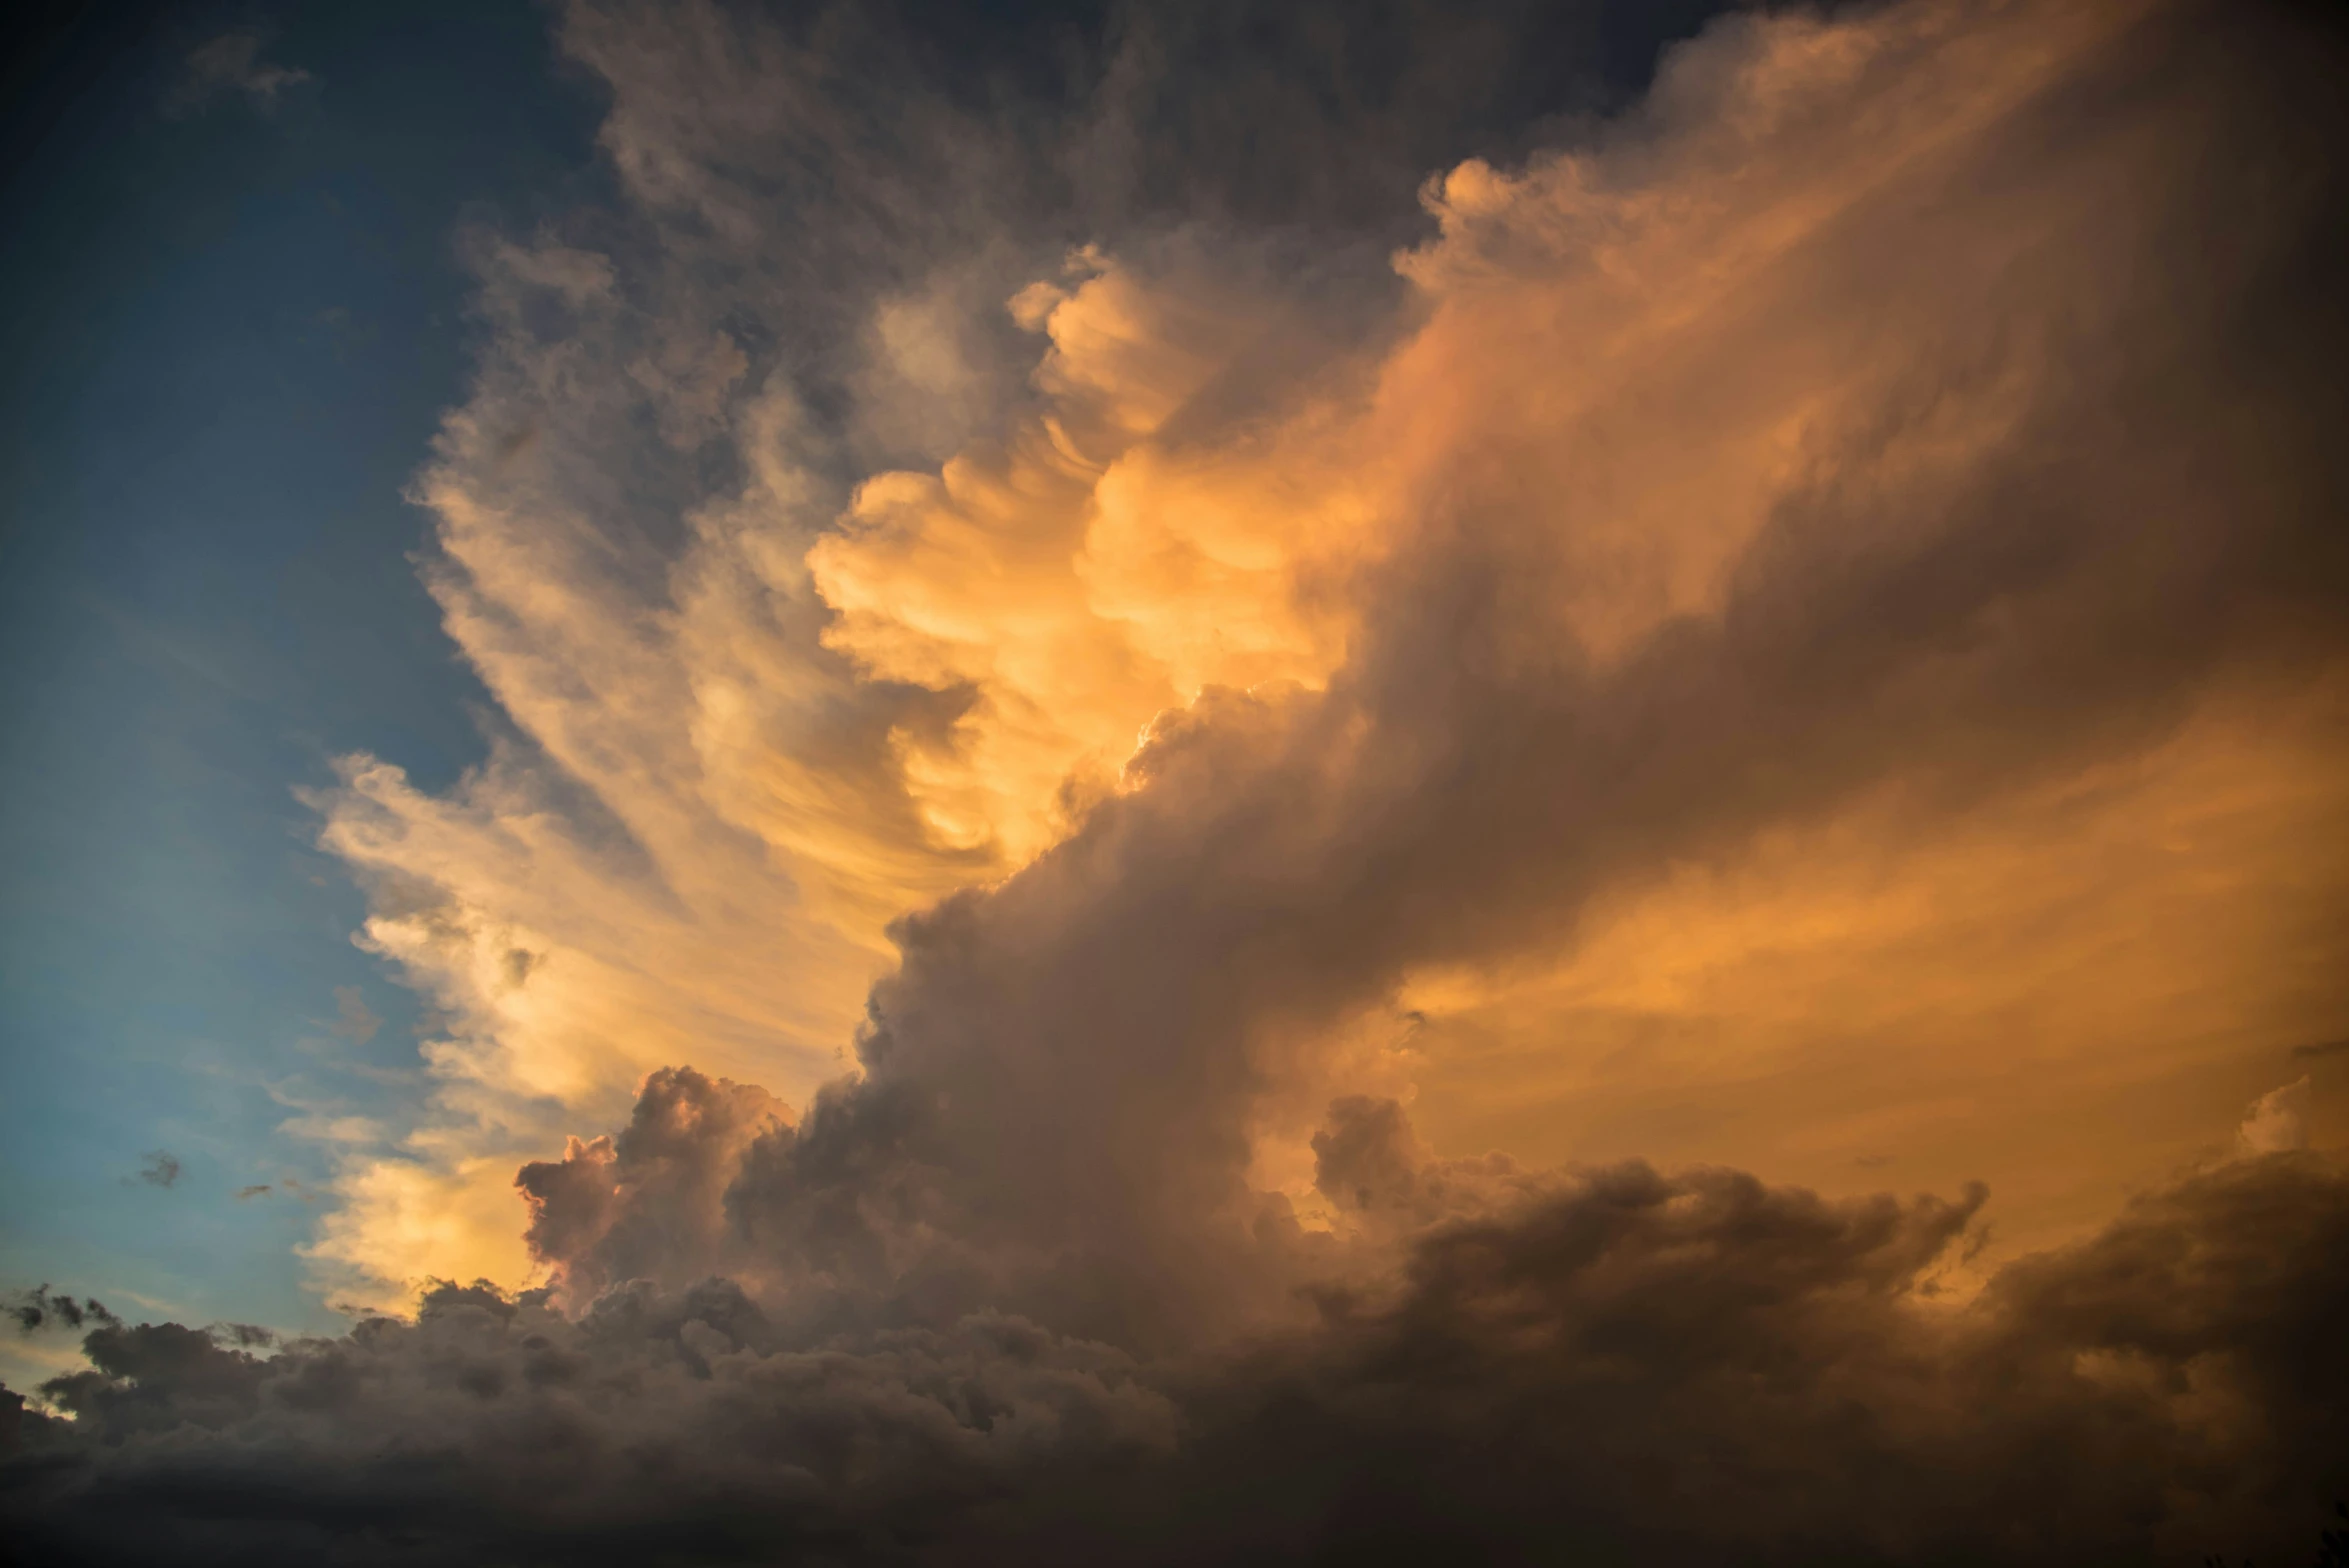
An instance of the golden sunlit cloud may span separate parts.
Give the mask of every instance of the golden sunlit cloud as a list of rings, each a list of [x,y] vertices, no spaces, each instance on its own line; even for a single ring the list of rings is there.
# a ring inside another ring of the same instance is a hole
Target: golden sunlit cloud
[[[328,798],[326,840],[377,892],[365,937],[440,1008],[438,1115],[389,1155],[354,1151],[317,1257],[338,1296],[390,1306],[431,1275],[528,1279],[508,1183],[515,1158],[616,1115],[647,1071],[683,1060],[805,1100],[839,1065],[899,914],[1017,872],[1120,790],[1150,728],[1215,688],[1319,690],[1343,667],[1395,561],[1474,539],[1512,578],[1487,658],[1603,679],[1676,628],[1736,613],[1738,585],[1805,507],[1843,506],[1851,559],[1915,549],[1954,524],[1910,498],[1961,489],[2028,435],[2061,361],[2139,329],[2141,302],[2102,283],[2162,216],[2156,185],[2192,125],[2156,120],[2048,155],[2026,178],[1983,175],[2052,93],[2140,24],[2144,7],[1900,7],[1861,19],[1740,18],[1672,57],[1642,113],[1588,147],[1505,171],[1471,160],[1428,182],[1437,236],[1395,258],[1408,289],[1372,351],[1321,352],[1268,403],[1224,391],[1299,307],[1196,239],[1129,260],[1095,247],[992,303],[1040,352],[1000,395],[1016,413],[941,465],[827,486],[805,411],[694,304],[632,303],[610,257],[553,244],[492,246],[482,260],[491,357],[417,491],[441,524],[432,578],[453,634],[522,737],[442,799],[361,758]],[[2320,1027],[2342,1001],[2326,983],[2275,996],[2276,959],[2201,945],[2177,885],[2226,888],[2248,933],[2273,912],[2315,965],[2349,870],[2278,846],[2322,835],[2344,778],[2334,703],[2295,699],[2281,686],[2279,733],[2078,756],[2008,800],[1944,807],[1891,774],[1876,796],[1821,802],[1660,867],[1623,863],[1552,959],[1510,956],[1505,984],[1408,978],[1386,1007],[1420,1019],[1405,1055],[1325,1043],[1259,1115],[1259,1169],[1311,1204],[1306,1138],[1330,1089],[1363,1072],[1423,1101],[1436,1136],[1565,1156],[1633,1147],[1748,1159],[1822,1183],[1881,1144],[1949,1146],[1901,1177],[2082,1185],[2081,1162],[2112,1160],[2097,1195],[2213,1136],[2223,1102],[2177,1120],[2162,1157],[2020,1137],[2115,1089],[2080,1053],[2131,1050],[2135,1077],[2183,1083]],[[604,422],[640,407],[672,449],[721,443],[745,478],[682,516],[673,548],[647,538],[577,473]],[[942,296],[874,305],[874,342],[937,385],[975,377]],[[2047,1104],[1988,1112],[1947,1053],[2041,1084]],[[1671,1132],[1660,1108],[1758,1073],[1785,1086]],[[2270,835],[2182,862],[2160,848],[2169,822]],[[1870,1051],[1864,1114],[1819,1084]],[[1604,1132],[1563,1103],[1655,1106]],[[2111,912],[2143,905],[2160,930],[2121,936]]]

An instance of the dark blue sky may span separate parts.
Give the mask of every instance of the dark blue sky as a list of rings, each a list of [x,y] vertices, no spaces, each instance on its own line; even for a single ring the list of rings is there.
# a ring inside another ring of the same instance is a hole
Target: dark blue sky
[[[415,1006],[350,939],[363,907],[345,873],[311,846],[316,823],[292,792],[350,749],[369,749],[438,784],[479,755],[478,689],[452,655],[412,565],[428,521],[400,495],[466,372],[465,283],[456,239],[468,224],[529,225],[534,203],[566,200],[592,177],[593,87],[555,68],[538,7],[475,1],[398,7],[175,7],[161,17],[101,9],[19,44],[11,89],[5,271],[4,551],[0,575],[0,1046],[7,1088],[0,1100],[0,1288],[41,1282],[180,1312],[323,1325],[293,1252],[317,1216],[282,1184],[326,1174],[320,1146],[274,1130],[295,1113],[269,1092],[333,1096],[356,1111],[415,1090],[398,1079],[323,1078],[302,1041],[326,1036],[347,987],[381,1024],[368,1049],[383,1069],[413,1073]],[[190,51],[239,28],[259,31],[261,63],[309,74],[263,99],[228,85],[190,102]],[[136,1178],[155,1149],[182,1162],[168,1189]]]

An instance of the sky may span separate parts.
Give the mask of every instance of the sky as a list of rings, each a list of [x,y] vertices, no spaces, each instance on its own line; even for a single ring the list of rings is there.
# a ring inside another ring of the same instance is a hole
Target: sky
[[[94,7],[32,23],[9,80],[0,1036],[2,1512],[54,1562],[1114,1561],[2135,1562],[2307,1554],[2349,1480],[2349,1273],[2349,645],[2339,31],[2309,9],[2172,0],[1908,0],[1822,9],[1604,4],[782,6]]]
[[[315,1183],[329,1171],[316,1141],[282,1133],[297,1100],[337,1094],[393,1105],[413,1092],[394,1077],[369,1086],[319,1059],[322,1041],[392,1075],[413,1067],[414,1004],[349,938],[363,907],[292,791],[331,778],[331,757],[362,744],[442,782],[482,756],[481,689],[447,643],[411,565],[425,532],[402,492],[440,413],[463,386],[467,285],[455,237],[498,211],[518,219],[584,174],[596,113],[591,93],[555,77],[537,13],[455,5],[367,18],[319,7],[262,22],[245,11],[102,12],[56,21],[12,85],[7,400],[5,861],[6,1225],[0,1269],[18,1286],[58,1273],[165,1312],[329,1326],[294,1252],[316,1215],[283,1181]],[[191,61],[220,40],[257,40],[234,74],[216,80]],[[138,1179],[157,1149],[179,1162],[168,1188]],[[271,1201],[232,1199],[263,1184]]]

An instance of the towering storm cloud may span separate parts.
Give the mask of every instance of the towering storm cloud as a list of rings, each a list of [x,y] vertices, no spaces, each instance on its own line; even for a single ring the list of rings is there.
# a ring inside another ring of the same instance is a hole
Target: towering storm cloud
[[[2294,10],[2153,0],[1912,0],[1715,18],[1625,102],[1601,69],[1617,24],[1565,8],[1151,11],[982,42],[917,14],[570,6],[562,46],[606,84],[610,201],[527,233],[475,234],[481,368],[414,487],[438,525],[427,581],[500,710],[492,760],[441,795],[364,756],[314,805],[373,902],[363,937],[436,1006],[431,1114],[391,1142],[354,1141],[312,1255],[323,1289],[375,1314],[332,1341],[99,1320],[74,1371],[11,1414],[2,1507],[56,1561],[597,1562],[2137,1562],[2308,1552],[2349,1480],[2349,1202],[2326,1042],[2349,1020],[2349,655],[2341,39]]]

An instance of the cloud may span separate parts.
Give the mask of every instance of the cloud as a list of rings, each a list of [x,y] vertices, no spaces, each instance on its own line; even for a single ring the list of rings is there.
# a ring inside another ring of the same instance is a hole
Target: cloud
[[[607,222],[478,244],[489,333],[473,400],[450,419],[417,493],[440,517],[431,573],[449,625],[516,732],[445,797],[367,758],[319,801],[329,844],[373,889],[366,945],[401,968],[448,1028],[425,1050],[439,1109],[389,1163],[354,1162],[320,1261],[332,1290],[395,1307],[427,1275],[522,1279],[503,1188],[577,1127],[610,1125],[646,1072],[686,1061],[805,1106],[898,956],[892,922],[955,892],[1021,876],[903,931],[904,968],[881,995],[876,1043],[906,1059],[917,992],[1009,993],[1034,1015],[944,1028],[1028,1041],[1025,1074],[1058,1083],[1086,1038],[1184,1057],[1186,1028],[1222,1040],[1188,1115],[1221,1122],[1205,1154],[1312,1198],[1304,1140],[1326,1094],[1360,1073],[1410,1080],[1446,1144],[1550,1138],[1602,1091],[1624,1114],[1590,1119],[1627,1154],[1674,1136],[1681,1158],[1729,1155],[1848,1182],[1854,1157],[1898,1136],[1917,1180],[1957,1182],[1981,1146],[1963,1110],[2007,1070],[2068,1086],[2047,1110],[2117,1162],[2092,1182],[2027,1152],[2071,1143],[2019,1138],[2012,1191],[2082,1194],[2029,1232],[2047,1239],[2119,1200],[2144,1119],[2106,1126],[2114,1074],[2163,1098],[2163,1153],[2206,1142],[2208,1099],[2188,1080],[2214,1051],[2254,1052],[2325,1028],[2349,997],[2319,975],[2349,870],[2298,849],[2323,831],[2345,770],[2319,385],[2324,306],[2285,326],[2324,197],[2319,124],[2266,119],[2228,84],[2276,47],[2262,17],[2229,28],[2191,7],[1898,8],[1837,23],[1738,17],[1675,54],[1637,110],[1564,149],[1454,164],[1425,186],[1425,233],[1389,268],[1387,231],[1312,206],[1283,237],[1162,208],[1156,218],[1034,183],[1056,136],[1051,116],[985,119],[861,34],[812,41],[710,15],[567,14],[565,46],[615,94],[604,137],[629,203]],[[462,1265],[388,1240],[420,1224],[425,1191],[467,1216]],[[873,90],[847,102],[822,52],[875,49]],[[992,977],[943,973],[957,921],[976,921]],[[1389,999],[1430,1019],[1414,1055],[1381,1037]],[[1118,1118],[1070,1090],[1079,1147],[1111,1140]],[[1166,134],[1131,153],[1149,186],[1190,155]],[[1139,83],[1104,84],[1089,127],[1141,112]],[[1210,987],[1219,1019],[1143,999]],[[2139,73],[2152,96],[2101,106],[2099,83]],[[1297,956],[1275,978],[1259,937],[1276,927]],[[1261,996],[1231,990],[1227,970],[1266,970]],[[2268,170],[2262,197],[2212,160]]]
[[[382,1141],[385,1136],[385,1125],[376,1119],[360,1116],[337,1116],[307,1114],[280,1122],[278,1130],[286,1135],[333,1144],[370,1144]]]
[[[728,1228],[727,1197],[744,1155],[755,1142],[792,1126],[791,1110],[759,1088],[709,1079],[687,1067],[656,1072],[648,1078],[629,1126],[615,1138],[571,1139],[561,1161],[525,1164],[514,1182],[530,1202],[531,1221],[525,1237],[535,1256],[560,1266],[563,1295],[582,1306],[593,1301],[611,1286],[632,1279],[704,1275],[715,1261],[717,1243]]]
[[[2144,1198],[2093,1240],[2010,1267],[1968,1306],[1939,1305],[1925,1292],[1935,1267],[1975,1226],[1982,1199],[1829,1201],[1721,1169],[1666,1176],[1638,1163],[1549,1176],[1543,1189],[1420,1229],[1390,1271],[1318,1298],[1315,1321],[1212,1361],[1155,1365],[1000,1314],[796,1340],[736,1286],[624,1287],[576,1318],[480,1288],[437,1287],[413,1323],[379,1320],[257,1360],[228,1333],[106,1325],[88,1336],[91,1369],[44,1385],[71,1424],[26,1413],[9,1466],[19,1538],[82,1561],[174,1561],[243,1548],[306,1561],[361,1542],[410,1560],[621,1562],[658,1548],[681,1560],[1028,1561],[1522,1560],[1570,1549],[1589,1562],[2076,1560],[2298,1549],[2312,1535],[2342,1447],[2338,1314],[2348,1302],[2349,1180],[2305,1159],[2232,1165]]]
[[[56,1294],[44,1283],[31,1291],[20,1293],[6,1309],[23,1333],[30,1334],[52,1325],[79,1331],[88,1322],[110,1327],[120,1322],[104,1305],[93,1298],[78,1300],[69,1295]]]
[[[181,78],[164,101],[167,112],[184,115],[204,108],[226,93],[242,94],[250,104],[266,113],[274,109],[283,90],[316,79],[308,70],[266,63],[259,57],[268,39],[258,30],[236,28],[194,48],[186,58]]]
[[[2165,1182],[2222,1128],[2207,1081],[2341,1016],[2343,599],[2333,44],[2264,9],[1923,1],[1837,15],[1739,13],[1669,55],[1639,106],[1407,173],[1417,133],[1365,134],[1366,175],[1297,180],[1289,221],[1214,119],[1255,92],[1155,112],[1229,20],[1136,19],[1075,111],[1029,103],[1009,67],[987,113],[869,19],[805,31],[708,9],[571,9],[562,46],[608,80],[616,211],[474,244],[484,357],[414,490],[437,522],[427,581],[501,715],[490,759],[443,795],[361,756],[313,803],[371,899],[362,938],[431,1004],[429,1114],[343,1155],[311,1258],[337,1299],[403,1311],[259,1356],[232,1331],[104,1324],[19,1428],[9,1506],[61,1554],[689,1561],[2082,1561],[2290,1550],[2341,1481],[2349,1183],[2277,1093],[2246,1158]],[[1562,1159],[1470,1138],[1480,1102],[1576,1118]],[[2017,1175],[2019,1245],[1999,1246],[1958,1159]],[[1508,53],[1467,31],[1457,80],[1399,79],[1457,103]],[[1276,24],[1265,46],[1350,82],[1342,48]],[[1882,1148],[1945,1199],[1852,1190]],[[1330,159],[1315,119],[1261,154],[1292,174]]]
[[[1464,164],[1429,193],[1442,236],[1403,258],[1425,316],[1339,414],[1298,413],[1303,451],[1337,420],[1365,501],[1340,578],[1355,598],[1343,665],[1242,691],[1211,684],[1150,720],[1144,745],[1067,835],[993,890],[958,894],[894,927],[901,964],[872,990],[859,1079],[816,1097],[798,1129],[768,1137],[736,1196],[745,1271],[773,1270],[779,1291],[887,1292],[917,1275],[939,1303],[996,1301],[1084,1334],[1149,1347],[1279,1317],[1293,1281],[1256,1168],[1287,1117],[1359,1065],[1347,1028],[1428,966],[1498,964],[1568,939],[1602,892],[1905,792],[1924,824],[2061,783],[2168,741],[2215,685],[2266,670],[2292,688],[2339,657],[2328,612],[2285,559],[2325,572],[2319,511],[2291,499],[2249,518],[2233,505],[2285,439],[2294,473],[2322,463],[2281,393],[2248,433],[2194,391],[2236,327],[2213,299],[2236,286],[2182,238],[2229,187],[2180,181],[2210,123],[2149,113],[2126,134],[2066,130],[2111,71],[2201,82],[2168,15],[1920,10],[1845,24],[1753,20],[1715,32],[1668,68],[1648,120],[1601,153],[1548,157],[1513,175]],[[975,511],[929,482],[904,494],[926,517],[876,550],[909,576],[837,621],[896,682],[1006,696],[1057,716],[1118,693],[1120,661],[1059,656],[966,665],[1056,621],[988,551],[1044,534],[1049,572],[1082,578],[1050,492],[997,476],[973,494],[1040,497],[1037,510]],[[1131,388],[1136,412],[1096,415],[1112,431],[1161,428],[1160,359],[1143,312],[1119,308],[1108,369],[1056,372],[1058,386]],[[1293,427],[1257,425],[1181,445],[1209,473],[1246,475]],[[853,526],[810,554],[817,589],[844,596],[834,561],[867,538]],[[2296,245],[2273,212],[2225,220],[2247,247]],[[2122,255],[2168,281],[2115,292],[2107,281]],[[2283,623],[2310,626],[2314,660],[2267,639]],[[1272,506],[1252,514],[1278,542],[1306,533]],[[1073,1271],[1087,1280],[1080,1311],[1049,1320]],[[923,589],[987,583],[967,609]],[[1915,202],[1912,181],[1968,200]],[[1194,526],[1172,491],[1163,527]]]
[[[365,944],[403,969],[449,1024],[425,1055],[445,1087],[439,1121],[411,1152],[434,1181],[458,1158],[486,1171],[541,1151],[583,1118],[616,1116],[642,1074],[672,1060],[805,1093],[835,1069],[871,979],[890,963],[887,922],[955,888],[1001,877],[1111,790],[1142,726],[1204,681],[1276,678],[1327,665],[1330,617],[1295,613],[1263,530],[1221,541],[1250,508],[1241,479],[1189,478],[1196,542],[1131,525],[1076,564],[1017,534],[1049,516],[1064,543],[1083,525],[1084,476],[1060,471],[1054,432],[1108,440],[1179,395],[1201,408],[1324,361],[1393,280],[1376,248],[1284,277],[1264,249],[1146,238],[1156,289],[1125,263],[1068,276],[1045,366],[1003,304],[1042,271],[1061,278],[1072,214],[1016,176],[1039,163],[1023,132],[955,114],[932,92],[838,94],[818,53],[784,33],[587,6],[566,15],[564,45],[614,84],[606,141],[633,203],[594,251],[554,233],[478,245],[489,346],[476,398],[450,420],[417,494],[441,519],[432,580],[449,625],[517,731],[453,797],[425,799],[394,768],[350,758],[343,787],[319,798],[328,842],[376,891]],[[970,375],[985,380],[989,418],[909,455],[949,471],[873,470]],[[333,1289],[391,1306],[430,1268],[389,1275],[390,1253],[328,1239]],[[1006,578],[993,599],[968,593],[938,542],[956,531]],[[813,581],[819,569],[840,599],[935,609],[920,632],[828,603]],[[1136,589],[1161,561],[1204,589],[1160,612]],[[910,360],[909,331],[968,311],[951,354]],[[1245,350],[1214,391],[1191,384],[1208,360]],[[1287,325],[1268,331],[1255,297],[1277,285]],[[1097,575],[1117,614],[1089,612],[1084,571]],[[710,492],[711,460],[740,473],[739,491]],[[1308,517],[1313,473],[1282,484]],[[470,1239],[483,1256],[512,1237]]]
[[[142,1157],[144,1162],[136,1175],[137,1181],[153,1186],[167,1189],[175,1186],[182,1172],[181,1161],[168,1151],[155,1150]]]
[[[387,1136],[387,1127],[377,1119],[350,1113],[344,1103],[337,1099],[312,1097],[296,1083],[268,1085],[268,1096],[279,1105],[303,1113],[278,1123],[280,1134],[331,1144],[358,1145],[381,1143]]]
[[[2260,1097],[2249,1106],[2237,1134],[2238,1145],[2246,1156],[2305,1150],[2308,1146],[2306,1117],[2310,1096],[2311,1079],[2305,1076]]]

